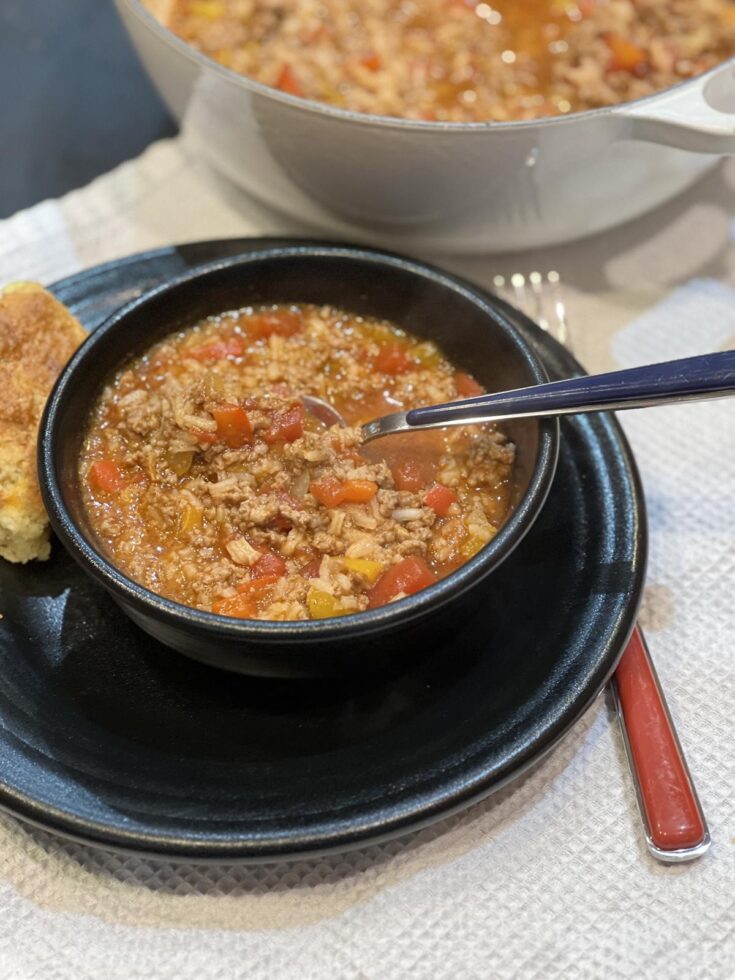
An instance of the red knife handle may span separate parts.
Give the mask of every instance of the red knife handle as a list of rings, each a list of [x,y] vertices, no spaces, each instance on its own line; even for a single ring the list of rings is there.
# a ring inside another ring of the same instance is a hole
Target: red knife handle
[[[637,791],[653,847],[663,852],[686,851],[698,848],[709,840],[706,823],[646,644],[642,633],[636,625],[615,674],[621,718],[627,740],[630,759],[637,779]]]

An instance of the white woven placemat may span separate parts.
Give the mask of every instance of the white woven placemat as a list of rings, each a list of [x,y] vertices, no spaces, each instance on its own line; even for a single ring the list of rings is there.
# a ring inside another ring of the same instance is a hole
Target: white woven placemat
[[[116,856],[27,829],[8,816],[0,818],[0,977],[6,980],[194,980],[343,978],[347,980],[452,980],[626,978],[727,980],[735,976],[735,676],[732,655],[735,579],[735,405],[725,401],[630,414],[624,418],[645,480],[651,524],[651,556],[643,621],[709,817],[714,843],[711,852],[695,865],[663,868],[646,856],[619,737],[602,699],[597,702],[555,753],[527,778],[487,802],[411,837],[327,859],[261,867],[207,867]],[[721,168],[684,198],[639,222],[585,243],[515,258],[447,260],[449,266],[488,284],[496,273],[558,268],[564,281],[576,347],[589,368],[627,365],[735,345],[735,249],[732,244],[734,165]],[[280,232],[303,233],[219,184],[192,162],[176,140],[155,145],[140,158],[60,201],[47,202],[0,224],[0,281],[32,277],[47,282],[90,265],[138,250],[185,240]]]

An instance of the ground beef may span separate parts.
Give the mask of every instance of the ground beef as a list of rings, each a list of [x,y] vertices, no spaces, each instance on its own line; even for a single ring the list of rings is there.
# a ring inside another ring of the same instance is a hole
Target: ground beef
[[[653,93],[702,72],[735,54],[735,2],[729,0],[479,0],[280,0],[173,0],[168,25],[189,43],[231,69],[289,93],[360,112],[417,119],[464,122],[530,119],[611,105]]]
[[[359,423],[393,410],[453,399],[481,389],[469,375],[456,371],[434,345],[414,339],[392,325],[325,308],[301,306],[238,311],[204,321],[168,338],[119,372],[106,387],[94,411],[80,462],[80,480],[89,517],[101,544],[123,572],[157,593],[198,608],[246,618],[299,619],[348,613],[393,600],[452,571],[491,540],[509,509],[514,447],[494,426],[473,426],[394,437],[362,448]],[[344,413],[350,425],[328,427],[304,410],[302,394],[320,395]],[[273,380],[274,357],[279,365],[278,380]]]

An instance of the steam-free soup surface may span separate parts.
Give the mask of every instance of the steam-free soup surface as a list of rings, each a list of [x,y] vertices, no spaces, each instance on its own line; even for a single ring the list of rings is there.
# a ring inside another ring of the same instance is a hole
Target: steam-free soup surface
[[[210,318],[166,339],[120,371],[105,389],[93,413],[80,461],[79,474],[89,518],[106,552],[123,572],[157,593],[187,605],[233,617],[287,620],[337,616],[380,606],[431,585],[480,551],[494,536],[509,511],[515,447],[496,428],[474,426],[392,437],[361,448],[358,424],[386,412],[478,394],[483,389],[469,374],[457,370],[432,343],[417,340],[390,323],[356,316],[334,308],[294,305],[241,310]],[[338,407],[351,426],[329,428],[304,410],[301,395],[318,395]]]
[[[702,72],[735,54],[735,0],[487,0],[183,0],[175,0],[169,26],[188,42],[229,68],[282,91],[356,111],[426,120],[473,121],[528,119],[605,106],[647,95]]]

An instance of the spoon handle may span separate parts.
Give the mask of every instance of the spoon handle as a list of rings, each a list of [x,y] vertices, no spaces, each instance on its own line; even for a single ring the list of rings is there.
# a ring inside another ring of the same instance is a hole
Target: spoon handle
[[[646,830],[646,839],[649,850],[654,857],[667,863],[688,861],[702,855],[710,847],[710,837],[705,818],[667,707],[665,698],[640,628],[636,626],[616,670],[613,686],[613,693],[618,705],[626,750],[635,775],[638,801]]]
[[[597,375],[577,377],[521,389],[465,399],[461,401],[409,410],[405,415],[406,427],[442,426],[516,417],[556,415],[614,409],[627,409],[735,394],[735,349]]]

